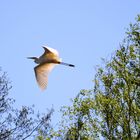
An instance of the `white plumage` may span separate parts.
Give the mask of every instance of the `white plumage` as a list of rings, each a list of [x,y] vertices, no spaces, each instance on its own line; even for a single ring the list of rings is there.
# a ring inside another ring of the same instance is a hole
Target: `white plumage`
[[[59,59],[59,55],[58,51],[52,48],[45,46],[43,46],[44,50],[45,50],[44,54],[39,57],[40,58],[34,57],[27,57],[30,59],[34,59],[35,63],[39,64],[34,68],[34,69],[37,82],[40,88],[43,90],[47,87],[48,79],[48,75],[55,66],[55,65],[60,64],[66,65],[69,66],[74,67],[74,65],[62,62],[61,61],[60,57]]]

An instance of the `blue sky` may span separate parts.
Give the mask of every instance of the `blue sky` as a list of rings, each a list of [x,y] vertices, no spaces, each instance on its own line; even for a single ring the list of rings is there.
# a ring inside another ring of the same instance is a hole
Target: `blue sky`
[[[106,1],[96,0],[29,0],[13,0],[11,1],[5,0],[0,2],[0,65],[3,71],[6,71],[13,87],[10,93],[10,97],[14,98],[16,101],[15,105],[20,108],[23,105],[35,105],[36,110],[43,112],[52,107],[55,109],[54,117],[54,122],[58,122],[60,118],[58,112],[61,106],[70,104],[70,98],[74,98],[78,94],[81,89],[89,89],[93,88],[93,80],[95,73],[95,66],[101,64],[101,57],[105,58],[110,56],[113,51],[118,48],[119,44],[124,38],[126,29],[129,25],[130,22],[134,22],[136,15],[140,13],[140,1],[136,0],[131,1],[125,0],[110,0]],[[49,74],[49,81],[47,89],[43,92],[40,90],[36,82],[33,69],[35,65],[31,60],[25,58],[29,56],[40,56],[43,52],[42,45],[47,45],[58,50],[63,61],[71,63],[75,65],[75,68],[71,68],[63,66],[58,66]]]

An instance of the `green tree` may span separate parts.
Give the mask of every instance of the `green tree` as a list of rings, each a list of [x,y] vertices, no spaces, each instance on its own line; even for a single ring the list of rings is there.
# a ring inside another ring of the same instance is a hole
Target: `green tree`
[[[140,17],[139,15],[135,24],[130,24],[130,28],[127,30],[125,39],[123,41],[120,45],[118,50],[114,53],[109,61],[104,59],[104,65],[100,67],[97,67],[97,72],[94,79],[94,86],[93,90],[82,90],[72,102],[72,106],[64,106],[61,110],[63,115],[62,121],[60,124],[60,128],[57,132],[57,135],[54,135],[55,139],[78,140],[78,139],[83,140],[94,140],[100,139],[100,137],[111,140],[119,140],[117,139],[125,140],[140,139]]]
[[[91,90],[81,90],[80,92],[74,100],[72,100],[73,104],[72,106],[63,106],[61,110],[63,115],[63,119],[61,123],[61,127],[60,136],[63,136],[62,139],[71,140],[89,140],[93,140],[93,138],[99,139],[99,132],[100,132],[98,124],[99,123],[99,119],[96,112],[96,108],[95,99],[93,95],[93,91]]]
[[[6,73],[2,73],[1,69],[0,72],[0,140],[25,140],[25,139],[33,137],[33,135],[37,135],[38,134],[38,130],[40,129],[42,130],[42,134],[47,134],[49,128],[50,130],[49,121],[51,117],[53,110],[50,110],[49,113],[42,115],[38,113],[37,117],[34,113],[34,111],[33,107],[22,106],[22,108],[20,109],[16,109],[12,107],[12,106],[15,101],[11,98],[8,97],[9,93],[9,90],[12,88],[8,79],[7,78]],[[43,131],[44,130],[46,131]]]
[[[109,62],[105,62],[105,67],[103,68],[98,68],[98,71],[95,77],[95,84],[94,91],[96,100],[96,104],[98,107],[97,111],[99,115],[102,119],[101,126],[101,132],[102,136],[106,138],[111,140],[114,139],[128,139],[132,140],[132,138],[137,137],[139,136],[140,130],[140,37],[139,35],[140,31],[139,16],[137,22],[135,25],[130,24],[130,28],[127,33],[127,36],[123,42],[120,46],[120,49],[115,52],[115,54]]]

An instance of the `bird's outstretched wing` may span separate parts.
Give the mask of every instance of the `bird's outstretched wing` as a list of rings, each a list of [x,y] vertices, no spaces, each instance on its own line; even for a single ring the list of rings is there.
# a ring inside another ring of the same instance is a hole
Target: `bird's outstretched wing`
[[[52,48],[45,46],[41,46],[43,47],[45,51],[43,55],[44,56],[51,54],[52,54],[58,57],[59,55],[58,51]]]
[[[56,64],[50,63],[46,63],[39,65],[34,68],[36,79],[39,86],[43,91],[47,86],[48,80],[48,76],[49,72],[53,69]]]

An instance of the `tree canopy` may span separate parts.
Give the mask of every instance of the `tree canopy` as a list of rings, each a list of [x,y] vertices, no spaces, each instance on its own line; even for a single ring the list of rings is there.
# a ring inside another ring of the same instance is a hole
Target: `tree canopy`
[[[53,111],[52,109],[47,113],[41,115],[40,113],[36,114],[34,114],[34,107],[22,106],[21,109],[17,109],[13,107],[13,102],[14,104],[15,100],[11,98],[9,98],[9,94],[11,87],[9,80],[7,77],[6,73],[3,73],[0,69],[0,140],[24,140],[28,138],[30,138],[36,135],[38,135],[39,129],[41,129],[43,133],[44,128],[45,130],[45,134],[47,134],[48,130],[51,129],[49,122]]]
[[[60,127],[58,131],[51,133],[55,139],[76,140],[97,140],[102,138],[112,140],[125,140],[140,139],[140,16],[138,16],[135,25],[131,23],[129,29],[127,29],[125,39],[120,44],[118,49],[112,55],[110,60],[103,59],[103,66],[97,66],[96,70],[96,74],[94,80],[93,79],[94,84],[94,88],[90,90],[81,90],[79,94],[72,100],[72,106],[65,106],[61,108],[62,116],[62,120],[60,123]],[[46,139],[48,138],[46,135]]]

